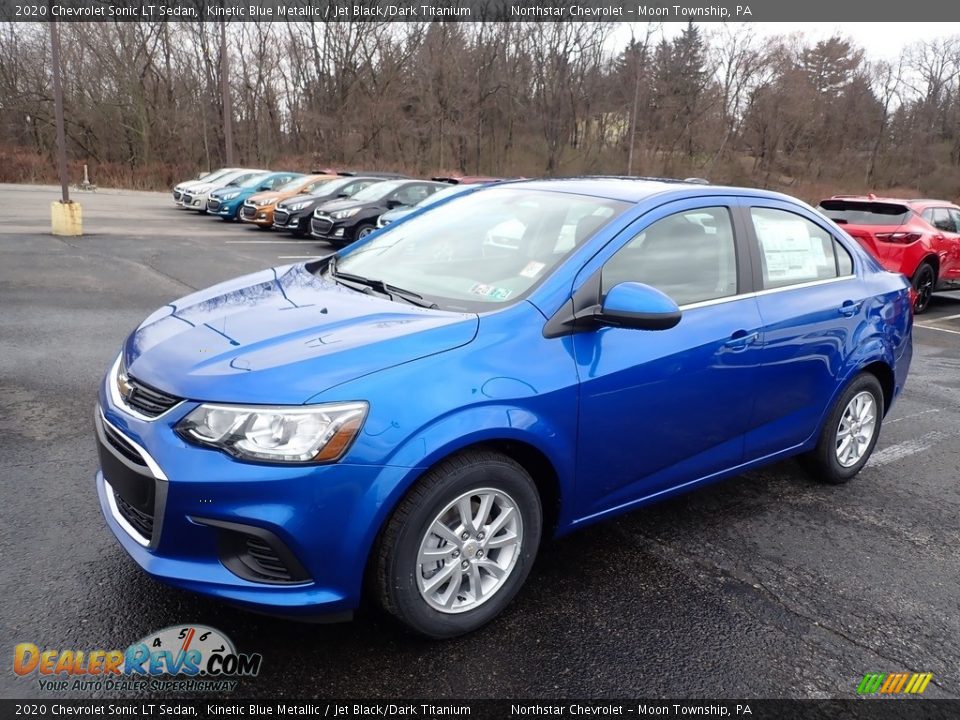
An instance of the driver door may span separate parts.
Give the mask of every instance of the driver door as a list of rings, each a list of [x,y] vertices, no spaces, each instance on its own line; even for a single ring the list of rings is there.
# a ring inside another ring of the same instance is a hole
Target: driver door
[[[755,368],[760,365],[761,320],[752,290],[749,257],[738,228],[737,198],[713,198],[674,202],[642,217],[622,235],[619,248],[599,269],[602,295],[619,282],[643,282],[664,292],[678,303],[684,315],[678,325],[668,330],[648,331],[611,327],[573,334],[572,341],[580,382],[580,406],[577,472],[578,494],[586,517],[619,507],[737,466],[744,461],[744,438],[753,413],[752,384]]]

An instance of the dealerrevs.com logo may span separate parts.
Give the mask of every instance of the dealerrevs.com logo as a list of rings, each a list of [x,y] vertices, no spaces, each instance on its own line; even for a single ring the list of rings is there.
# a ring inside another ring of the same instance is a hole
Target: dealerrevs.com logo
[[[262,655],[238,653],[230,639],[220,631],[204,625],[171,626],[145,637],[123,650],[41,649],[34,643],[19,643],[14,648],[13,669],[16,675],[25,677],[36,676],[39,688],[48,691],[192,691],[213,692],[234,690],[240,678],[257,676],[262,663]]]

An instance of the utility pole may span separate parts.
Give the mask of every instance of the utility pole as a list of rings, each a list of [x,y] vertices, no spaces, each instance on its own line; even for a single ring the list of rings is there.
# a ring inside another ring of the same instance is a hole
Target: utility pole
[[[631,37],[631,47],[634,54],[635,62],[635,82],[633,102],[631,116],[630,138],[627,175],[633,175],[634,153],[639,93],[640,83],[640,62],[639,53],[633,43]]]
[[[226,38],[226,21],[222,18],[220,22],[221,28],[220,47],[221,83],[225,152],[225,166],[235,167],[232,122],[232,107],[229,86],[229,63]]]
[[[70,201],[67,161],[62,76],[61,50],[59,28],[59,22],[52,18],[49,23],[50,31],[52,68],[51,72],[54,101],[57,148],[58,173],[61,187],[61,200],[51,202],[51,230],[53,235],[62,236],[82,236],[82,210],[80,204]]]
[[[69,203],[69,185],[67,165],[62,81],[61,77],[62,71],[60,52],[60,45],[59,24],[57,20],[50,20],[50,29],[52,66],[52,84],[54,97],[56,133],[58,157],[58,170],[62,194],[61,203]]]

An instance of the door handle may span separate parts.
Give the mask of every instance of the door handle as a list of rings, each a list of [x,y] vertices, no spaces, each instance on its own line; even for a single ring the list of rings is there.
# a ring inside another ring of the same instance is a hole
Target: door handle
[[[757,331],[749,332],[745,330],[736,330],[731,336],[731,338],[724,343],[724,347],[736,350],[741,350],[756,342],[761,334]]]
[[[838,311],[843,315],[849,317],[855,315],[860,309],[864,301],[859,301],[855,302],[850,300],[845,300],[842,304]]]

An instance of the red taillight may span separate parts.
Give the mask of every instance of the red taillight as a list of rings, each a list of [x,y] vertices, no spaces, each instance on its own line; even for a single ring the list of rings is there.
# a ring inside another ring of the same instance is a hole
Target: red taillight
[[[875,234],[876,239],[887,242],[902,244],[907,244],[915,242],[921,239],[922,235],[920,233],[910,232],[884,232]]]

